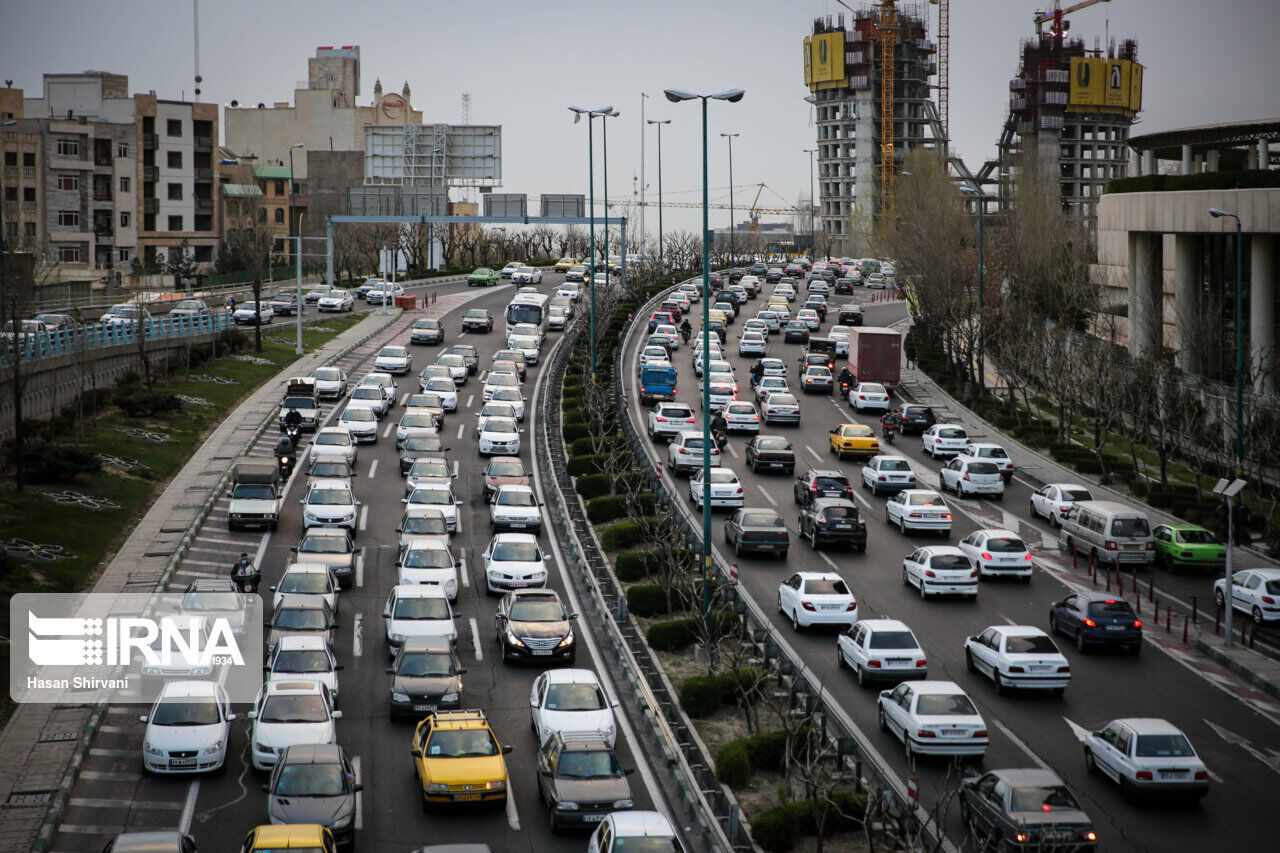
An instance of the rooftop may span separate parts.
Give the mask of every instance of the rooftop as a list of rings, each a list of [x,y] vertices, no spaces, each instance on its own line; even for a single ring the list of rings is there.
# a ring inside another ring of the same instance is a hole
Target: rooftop
[[[1280,117],[1247,121],[1206,125],[1169,130],[1129,137],[1129,145],[1138,152],[1153,150],[1159,159],[1182,159],[1181,146],[1190,144],[1197,153],[1207,150],[1256,143],[1259,139],[1280,140]]]

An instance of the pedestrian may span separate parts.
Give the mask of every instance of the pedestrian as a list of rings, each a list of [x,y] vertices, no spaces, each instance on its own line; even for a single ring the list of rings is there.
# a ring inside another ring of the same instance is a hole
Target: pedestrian
[[[916,351],[913,343],[908,343],[905,347],[905,354],[908,368],[914,368],[916,365]]]

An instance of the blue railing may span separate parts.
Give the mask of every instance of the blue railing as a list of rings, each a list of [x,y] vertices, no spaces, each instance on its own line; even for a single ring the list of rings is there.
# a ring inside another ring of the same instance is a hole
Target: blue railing
[[[224,311],[213,311],[201,316],[167,316],[147,320],[143,322],[121,322],[93,323],[71,329],[62,329],[26,335],[22,338],[20,360],[25,361],[68,355],[96,349],[136,343],[141,330],[146,340],[157,340],[196,336],[217,333],[232,325],[230,314]],[[10,342],[0,353],[0,363],[7,363],[12,360],[14,347]]]

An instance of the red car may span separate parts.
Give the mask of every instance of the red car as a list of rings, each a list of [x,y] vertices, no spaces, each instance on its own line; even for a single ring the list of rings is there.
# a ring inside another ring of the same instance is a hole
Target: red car
[[[661,303],[658,310],[669,312],[673,317],[675,322],[680,322],[683,313],[678,303],[669,300]]]

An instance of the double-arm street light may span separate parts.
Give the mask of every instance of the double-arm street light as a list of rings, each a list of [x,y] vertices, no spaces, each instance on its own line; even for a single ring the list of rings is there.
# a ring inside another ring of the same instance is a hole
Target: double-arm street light
[[[648,120],[647,123],[651,125],[657,125],[658,177],[658,188],[659,260],[660,272],[664,275],[666,270],[663,247],[663,219],[662,196],[662,162],[661,133],[662,125],[670,124],[672,120]]]
[[[603,120],[611,117],[615,118],[620,115],[620,111],[613,110],[602,113],[602,130],[603,135],[602,142],[603,162],[602,166],[603,192],[605,216],[603,253],[605,257],[604,266],[606,291],[609,287],[610,275],[609,255],[610,233],[608,221],[607,160],[607,121]]]
[[[701,99],[702,113],[702,198],[703,202],[702,223],[702,342],[704,357],[709,351],[709,314],[711,299],[709,284],[709,266],[710,256],[708,202],[707,107],[709,98],[737,103],[745,96],[744,89],[731,89],[708,95],[701,95],[677,89],[666,89],[663,94],[673,103],[697,99]],[[710,617],[712,569],[711,500],[711,447],[712,438],[710,430],[710,370],[704,370],[702,387],[703,433],[702,558],[702,617],[710,638],[711,632]]]
[[[730,247],[731,263],[736,264],[736,228],[735,221],[736,217],[734,201],[732,143],[734,138],[741,135],[737,132],[721,132],[720,137],[728,139],[729,169],[730,211]]]
[[[589,152],[589,244],[588,273],[591,279],[589,287],[590,303],[590,366],[593,374],[595,370],[596,362],[595,346],[596,342],[595,292],[594,275],[595,240],[593,141],[593,127],[591,119],[597,116],[613,113],[613,106],[592,110],[571,106],[569,108],[575,115],[574,124],[579,122],[584,114],[588,119]]]
[[[1213,218],[1229,217],[1235,221],[1235,244],[1236,252],[1235,285],[1235,334],[1236,356],[1235,382],[1236,410],[1236,474],[1238,478],[1243,472],[1244,453],[1243,438],[1243,383],[1244,361],[1242,304],[1242,231],[1240,219],[1236,214],[1212,207],[1209,212]]]
[[[302,321],[303,305],[301,264],[302,254],[302,240],[301,225],[299,221],[295,246],[296,286],[295,305],[296,329],[296,337],[295,354],[299,356],[303,355],[302,332]],[[289,228],[291,233],[294,229],[295,207],[295,188],[293,151],[303,147],[303,143],[294,143],[289,150],[290,175],[289,200]]]
[[[985,390],[985,375],[984,352],[985,336],[984,313],[984,286],[985,280],[984,257],[984,214],[986,194],[979,189],[967,186],[962,186],[963,192],[976,197],[978,214],[978,345],[977,351],[979,388]]]

